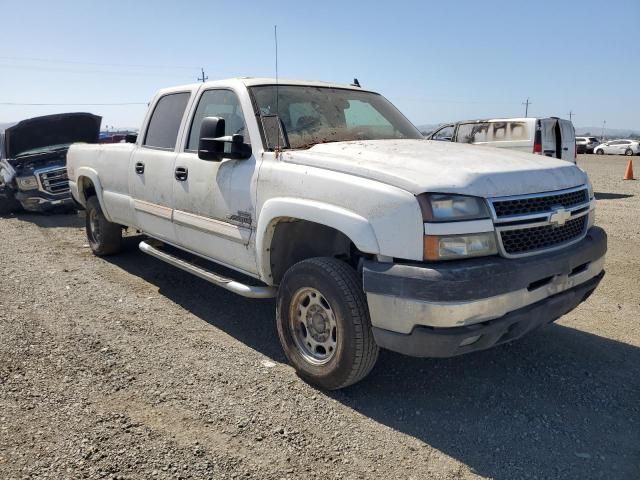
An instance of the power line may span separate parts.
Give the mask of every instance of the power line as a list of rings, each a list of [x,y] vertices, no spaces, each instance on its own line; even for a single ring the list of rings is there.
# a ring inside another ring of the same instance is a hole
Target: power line
[[[0,69],[15,70],[22,70],[42,72],[63,72],[73,74],[93,74],[108,75],[131,76],[141,76],[158,77],[158,73],[152,73],[145,71],[113,71],[87,68],[81,69],[75,69],[60,67],[39,66],[29,65],[14,65],[0,64]],[[170,75],[162,75],[166,78],[189,78],[179,74]]]
[[[0,102],[0,105],[15,106],[116,106],[139,105],[148,105],[148,102],[131,102],[109,103],[32,103],[10,102]]]
[[[93,62],[46,58],[26,57],[22,57],[0,56],[0,60],[5,60],[23,62],[44,62],[60,64],[83,65],[101,66],[120,67],[143,68],[189,69],[193,69],[198,67],[188,66],[165,65],[139,64],[113,63]]]

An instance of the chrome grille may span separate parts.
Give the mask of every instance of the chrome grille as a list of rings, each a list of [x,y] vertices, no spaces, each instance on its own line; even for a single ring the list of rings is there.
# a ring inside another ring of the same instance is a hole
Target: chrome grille
[[[568,221],[563,226],[557,227],[552,225],[548,225],[510,230],[500,232],[502,244],[507,254],[514,255],[528,253],[553,247],[564,244],[582,236],[586,228],[588,217],[585,215]]]
[[[586,187],[582,186],[574,189],[538,194],[509,197],[497,197],[490,200],[501,255],[511,258],[535,254],[563,247],[581,240],[586,234],[589,222],[589,215],[591,208],[589,194]]]
[[[69,190],[68,178],[66,168],[57,168],[52,170],[49,170],[39,173],[39,179],[43,190],[48,193],[57,194],[67,193]]]
[[[586,188],[578,190],[564,193],[508,199],[509,200],[497,200],[493,202],[494,209],[497,217],[499,218],[518,215],[532,214],[544,212],[549,212],[553,207],[560,206],[569,208],[589,202],[588,192]]]

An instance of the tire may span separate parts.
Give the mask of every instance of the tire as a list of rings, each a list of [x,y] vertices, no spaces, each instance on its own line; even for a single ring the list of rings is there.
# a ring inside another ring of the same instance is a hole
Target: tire
[[[19,201],[16,199],[11,191],[7,191],[6,194],[6,198],[0,200],[0,215],[8,215],[15,212],[20,211],[22,207]]]
[[[105,217],[103,213],[99,202],[96,196],[93,196],[88,199],[86,206],[86,232],[90,247],[95,255],[100,256],[107,256],[120,252],[122,248],[122,227],[117,224],[109,222]]]
[[[627,149],[625,152],[625,156],[633,156],[634,154],[633,150],[631,149]]]
[[[276,313],[279,338],[287,358],[300,377],[313,384],[329,390],[340,389],[355,383],[369,374],[377,360],[379,349],[374,340],[365,295],[355,270],[344,262],[333,258],[320,257],[301,261],[290,268],[285,274],[279,288]]]
[[[603,155],[604,153],[605,152],[601,149],[596,149],[595,152],[597,155]]]

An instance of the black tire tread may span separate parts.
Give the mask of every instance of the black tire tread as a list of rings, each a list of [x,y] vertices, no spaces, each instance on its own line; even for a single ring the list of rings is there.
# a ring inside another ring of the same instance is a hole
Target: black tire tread
[[[340,389],[358,382],[368,375],[377,361],[379,349],[373,337],[368,309],[365,297],[357,275],[354,269],[343,261],[328,257],[315,257],[304,261],[315,265],[326,272],[334,281],[336,285],[347,299],[347,306],[350,311],[353,322],[360,334],[355,336],[356,357],[351,371],[347,378],[340,384],[333,388]]]
[[[105,218],[98,199],[95,195],[87,199],[86,210],[87,236],[93,253],[98,256],[106,256],[115,254],[120,252],[122,248],[122,227],[118,224],[110,222]],[[92,209],[97,209],[101,218],[100,218],[102,234],[102,240],[99,245],[95,245],[91,240],[89,233],[89,216]]]

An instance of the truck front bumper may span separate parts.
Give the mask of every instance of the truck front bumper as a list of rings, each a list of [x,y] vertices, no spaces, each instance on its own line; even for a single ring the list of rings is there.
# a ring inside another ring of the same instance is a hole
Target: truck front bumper
[[[607,247],[606,233],[598,227],[591,227],[583,241],[561,250],[517,259],[490,257],[449,262],[412,264],[365,262],[363,269],[364,284],[375,338],[379,346],[413,356],[432,357],[448,357],[484,349],[516,339],[541,325],[552,322],[570,311],[587,298],[596,287],[604,275],[604,257]]]
[[[55,195],[45,193],[39,190],[34,190],[32,191],[20,191],[16,192],[15,197],[21,204],[25,210],[35,212],[42,212],[51,210],[57,208],[63,208],[74,207],[75,205],[70,193]]]

